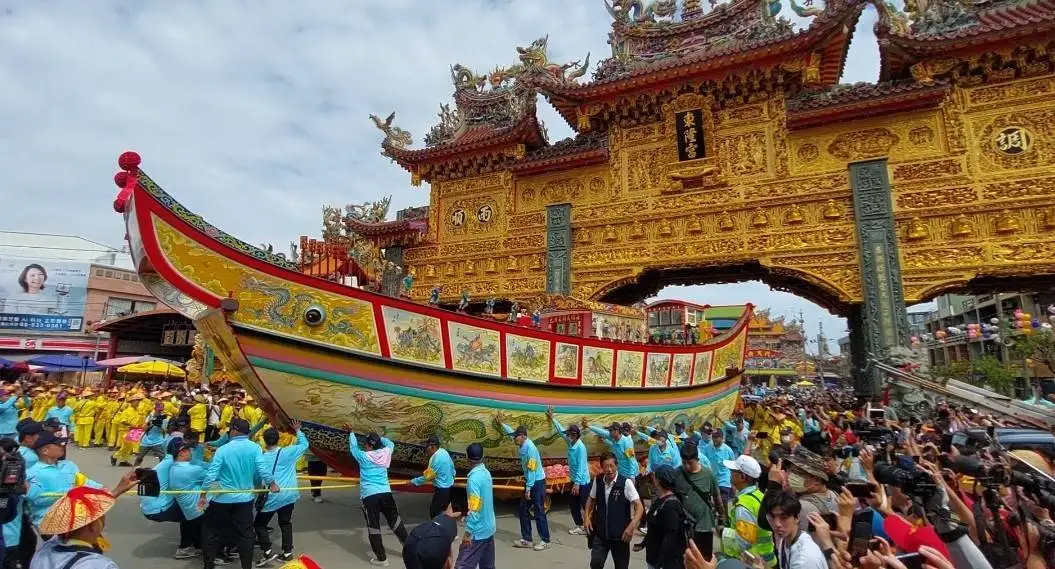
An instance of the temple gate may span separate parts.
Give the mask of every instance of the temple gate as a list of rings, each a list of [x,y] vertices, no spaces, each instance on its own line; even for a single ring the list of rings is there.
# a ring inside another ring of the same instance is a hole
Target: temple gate
[[[904,306],[950,291],[1026,283],[1055,276],[1055,78],[1052,74],[1055,1],[994,0],[964,4],[955,0],[917,1],[908,15],[881,1],[830,0],[824,8],[791,6],[812,22],[799,32],[779,16],[780,4],[762,0],[740,0],[703,12],[698,1],[616,2],[611,7],[613,55],[601,62],[590,81],[584,80],[589,60],[561,65],[547,60],[547,37],[517,49],[519,62],[484,75],[453,65],[455,109],[442,104],[439,123],[425,136],[425,147],[412,150],[410,133],[374,117],[385,134],[383,153],[411,172],[412,184],[431,183],[429,208],[417,219],[356,226],[362,232],[394,236],[417,280],[410,295],[423,301],[437,285],[444,301],[454,301],[465,291],[474,298],[527,299],[547,292],[617,302],[637,301],[666,285],[758,279],[797,293],[849,319],[859,391],[875,393],[879,379],[863,371],[868,355],[908,341]],[[877,9],[881,72],[878,84],[838,85],[854,26],[868,4]],[[550,144],[535,111],[540,92],[577,133],[574,137]]]

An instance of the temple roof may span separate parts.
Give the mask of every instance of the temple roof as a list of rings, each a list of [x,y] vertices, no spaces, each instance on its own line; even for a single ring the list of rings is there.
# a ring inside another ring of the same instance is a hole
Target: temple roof
[[[858,119],[895,111],[908,111],[940,104],[950,87],[946,81],[937,81],[928,86],[915,80],[883,81],[877,84],[863,83],[837,86],[829,89],[804,92],[786,102],[788,128],[792,130],[811,127],[842,120]]]
[[[920,4],[921,10],[914,13],[912,23],[883,17],[882,12],[876,27],[876,34],[881,46],[881,80],[910,76],[910,67],[923,59],[955,57],[959,53],[978,51],[982,47],[995,46],[1026,37],[1035,37],[1039,40],[1055,32],[1055,0],[977,0],[969,3],[956,0],[933,0]]]
[[[807,29],[796,31],[788,20],[775,16],[780,5],[756,0],[739,0],[719,5],[707,13],[682,13],[681,19],[663,22],[640,22],[615,20],[609,42],[613,47],[613,55],[600,63],[592,82],[579,85],[561,85],[542,91],[573,126],[576,109],[591,101],[647,89],[674,81],[685,81],[710,76],[719,78],[733,70],[762,61],[774,64],[791,59],[806,59],[814,52],[819,53],[817,85],[834,85],[841,74],[853,29],[864,5],[860,0],[832,0],[823,8],[803,8],[792,2],[792,10],[804,16],[814,16]]]
[[[608,162],[609,154],[607,133],[599,132],[580,133],[574,137],[566,138],[551,145],[542,147],[526,154],[524,158],[510,167],[512,171],[521,174],[544,170],[553,171],[568,167]]]

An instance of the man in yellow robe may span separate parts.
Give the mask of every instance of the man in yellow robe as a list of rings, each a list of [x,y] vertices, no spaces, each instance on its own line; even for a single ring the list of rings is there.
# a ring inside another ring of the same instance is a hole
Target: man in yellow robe
[[[36,422],[42,422],[48,410],[54,403],[53,395],[48,392],[45,388],[37,386],[31,390],[33,398],[30,415]]]
[[[101,393],[97,398],[97,404],[99,408],[96,418],[93,441],[93,446],[103,446],[107,444],[108,436],[111,426],[111,422],[119,404],[115,396],[117,393],[115,389],[111,388],[111,390],[105,393]]]
[[[204,434],[207,426],[207,408],[204,396],[200,394],[196,394],[193,398],[193,403],[189,408],[187,413],[190,423],[191,430],[200,434]]]
[[[129,396],[129,405],[119,412],[114,418],[115,436],[118,449],[111,457],[111,465],[131,466],[131,461],[138,447],[138,441],[128,441],[127,437],[131,429],[141,427],[145,422],[145,416],[141,416],[138,410],[138,405],[147,400],[141,394],[135,393]]]
[[[85,389],[76,402],[72,407],[74,410],[72,418],[75,426],[75,429],[73,434],[75,443],[81,448],[89,448],[91,445],[91,439],[98,410],[98,406],[93,393],[90,389]]]

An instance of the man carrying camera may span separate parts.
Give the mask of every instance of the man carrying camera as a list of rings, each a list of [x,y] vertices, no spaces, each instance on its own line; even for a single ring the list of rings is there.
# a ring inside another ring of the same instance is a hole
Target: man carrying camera
[[[159,461],[164,460],[166,455],[165,448],[166,441],[165,432],[168,421],[164,411],[164,404],[160,400],[155,402],[154,409],[147,417],[144,427],[144,433],[140,441],[140,445],[134,460],[134,466],[140,466],[147,455],[155,456]]]
[[[616,456],[610,452],[603,452],[600,458],[602,474],[593,481],[584,514],[584,523],[587,533],[591,554],[590,569],[603,569],[610,552],[615,569],[628,569],[630,560],[630,543],[643,517],[644,508],[633,479],[618,474]]]
[[[709,468],[704,468],[700,461],[696,442],[691,440],[684,443],[679,450],[682,462],[677,471],[674,490],[686,511],[697,521],[694,529],[693,540],[701,552],[712,552],[716,518],[720,526],[724,520],[722,500],[714,475]]]

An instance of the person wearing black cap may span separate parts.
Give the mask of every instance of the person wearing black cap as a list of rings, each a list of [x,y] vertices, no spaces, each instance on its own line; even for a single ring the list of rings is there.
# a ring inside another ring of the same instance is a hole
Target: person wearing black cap
[[[18,536],[18,557],[23,567],[28,567],[31,560],[36,550],[37,539],[30,516],[28,508],[23,505],[23,509],[19,528],[10,525],[10,530],[5,529],[6,535]],[[41,423],[27,417],[19,422],[16,427],[19,438],[19,446],[17,450],[23,457],[27,471],[39,461],[36,452],[32,448],[43,429]],[[8,522],[14,524],[19,520]]]
[[[406,569],[451,569],[453,565],[451,550],[451,544],[456,539],[458,531],[456,520],[459,516],[448,506],[444,512],[435,516],[428,522],[418,524],[409,534],[402,550],[402,558]]]
[[[511,436],[519,450],[519,455],[524,475],[524,495],[518,507],[518,514],[520,519],[521,539],[514,541],[513,546],[517,548],[533,548],[536,552],[550,548],[550,536],[544,504],[546,493],[546,476],[539,451],[528,435],[527,427],[521,425],[514,429],[502,422],[501,414],[497,414],[496,419],[506,434]],[[535,519],[540,539],[540,543],[532,544],[531,517]]]
[[[395,444],[387,438],[374,433],[368,433],[360,450],[356,435],[353,431],[349,436],[349,448],[360,469],[360,497],[367,525],[369,542],[374,555],[369,561],[373,566],[389,566],[380,528],[380,519],[383,514],[401,544],[405,543],[408,533],[398,511],[390,486],[388,472]]]
[[[471,465],[466,484],[468,508],[465,531],[459,550],[456,565],[456,569],[495,569],[495,546],[494,537],[496,530],[496,520],[493,502],[493,481],[491,475],[483,461],[484,449],[480,443],[473,443],[466,448],[466,455]]]
[[[616,457],[610,452],[605,452],[599,457],[603,473],[594,480],[586,506],[584,521],[591,553],[590,569],[603,569],[610,552],[615,569],[628,569],[630,558],[630,543],[641,522],[644,509],[633,480],[618,473]]]
[[[622,431],[622,425],[616,422],[611,423],[606,429],[590,426],[587,421],[583,420],[582,425],[599,436],[606,444],[618,461],[618,470],[620,475],[630,479],[636,479],[639,472],[639,464],[637,460],[633,442],[630,436],[623,436]]]
[[[222,536],[231,536],[237,546],[242,569],[251,569],[254,543],[253,523],[254,515],[254,494],[245,490],[254,488],[257,475],[267,485],[271,483],[270,472],[259,472],[258,459],[262,452],[260,446],[247,437],[251,427],[245,419],[237,418],[231,421],[229,433],[231,440],[216,450],[202,482],[203,491],[199,497],[198,508],[204,510],[203,547],[204,569],[214,569],[217,555],[220,549]],[[206,492],[213,489],[232,491],[214,495],[210,498]],[[277,491],[277,484],[271,491]]]
[[[680,569],[683,565],[684,553],[688,545],[683,527],[686,516],[681,503],[674,491],[675,485],[679,475],[675,469],[668,466],[661,466],[655,473],[658,494],[645,517],[648,529],[645,541],[634,546],[635,552],[644,549],[647,567],[658,569]]]
[[[101,484],[86,478],[71,460],[61,460],[65,453],[66,439],[58,437],[55,433],[44,430],[38,435],[32,447],[40,460],[26,471],[27,491],[25,499],[31,513],[34,526],[38,526],[48,509],[60,496],[74,487],[77,480],[84,478],[84,485],[96,488],[105,488]]]
[[[584,444],[581,440],[581,433],[578,425],[572,424],[565,430],[559,421],[554,417],[554,410],[551,406],[547,411],[547,415],[557,432],[564,439],[568,446],[568,460],[569,474],[573,485],[571,491],[570,510],[575,527],[569,530],[570,535],[585,535],[582,513],[590,493],[590,475],[587,451]]]
[[[451,504],[455,473],[454,464],[447,450],[441,447],[438,435],[432,435],[425,441],[424,445],[429,456],[429,463],[423,474],[410,481],[415,486],[420,486],[428,482],[432,483],[434,489],[429,509],[429,518],[434,518],[444,511]]]

